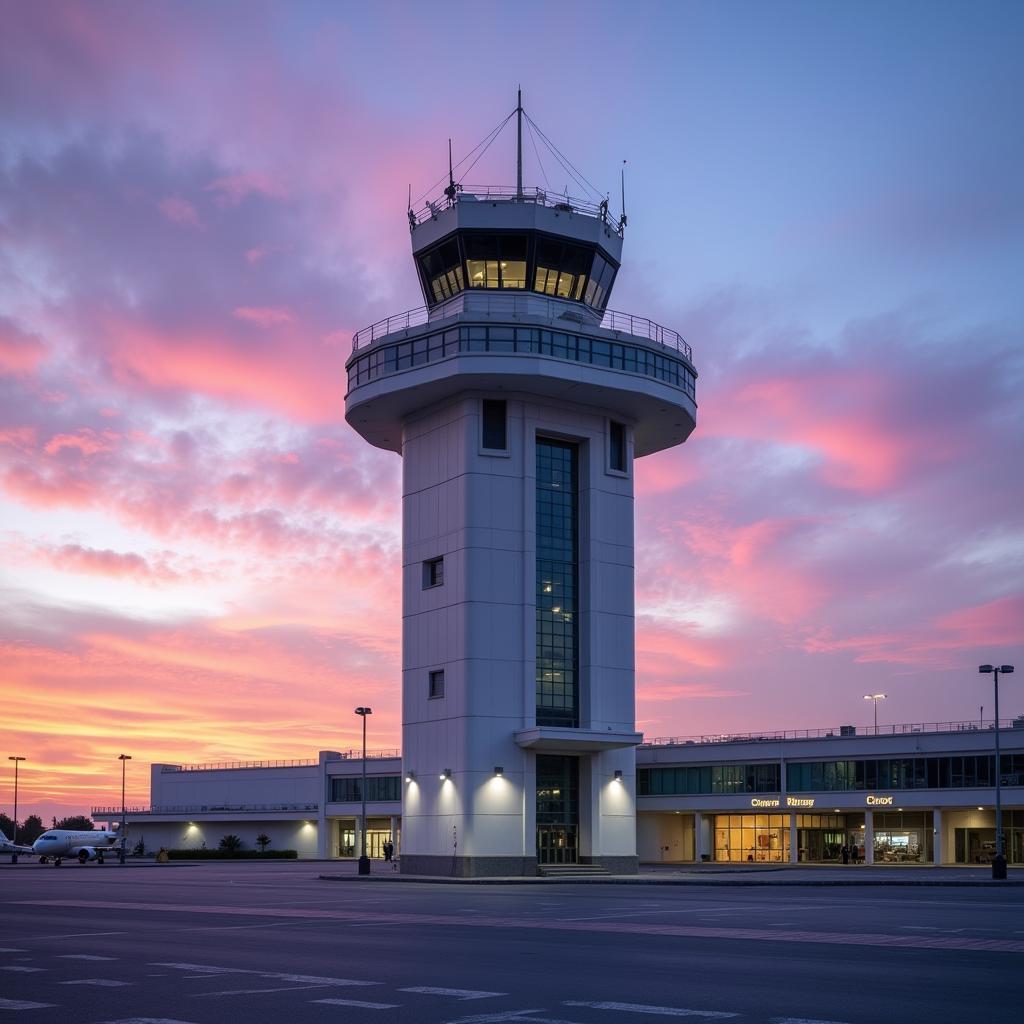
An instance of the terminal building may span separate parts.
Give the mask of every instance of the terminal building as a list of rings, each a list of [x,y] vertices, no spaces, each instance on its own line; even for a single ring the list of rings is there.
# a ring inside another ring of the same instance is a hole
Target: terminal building
[[[636,850],[641,864],[683,865],[704,862],[842,863],[842,847],[856,850],[855,860],[867,864],[989,864],[995,845],[995,760],[992,722],[909,725],[859,731],[850,726],[818,731],[656,739],[636,747]],[[153,764],[150,806],[128,809],[129,847],[141,840],[147,853],[167,848],[215,848],[224,834],[238,835],[246,849],[255,849],[259,834],[270,838],[270,849],[294,849],[304,858],[355,859],[360,849],[362,762],[359,752],[325,751],[309,761],[198,765]],[[371,858],[382,859],[384,840],[393,840],[400,863],[404,853],[402,795],[408,785],[399,751],[370,751],[367,760],[367,850]],[[1024,716],[1001,724],[1000,776],[1007,861],[1024,865]],[[120,807],[94,808],[96,822],[119,822]]]

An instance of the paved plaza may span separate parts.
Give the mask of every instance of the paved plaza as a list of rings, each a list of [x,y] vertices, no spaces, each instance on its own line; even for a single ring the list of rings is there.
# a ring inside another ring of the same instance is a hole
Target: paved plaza
[[[544,1024],[626,1024],[685,1018],[734,1021],[738,1024],[940,1022],[995,1016],[1015,1020],[1024,961],[1024,889],[1012,886],[625,885],[385,884],[393,879],[326,881],[319,876],[338,867],[321,863],[63,866],[60,870],[27,862],[0,866],[4,929],[0,945],[0,1020],[202,1024],[238,1019],[247,1023],[386,1021],[415,1024],[482,1024],[505,1021]],[[752,873],[732,872],[723,876],[739,882]],[[981,881],[979,872],[949,872]]]

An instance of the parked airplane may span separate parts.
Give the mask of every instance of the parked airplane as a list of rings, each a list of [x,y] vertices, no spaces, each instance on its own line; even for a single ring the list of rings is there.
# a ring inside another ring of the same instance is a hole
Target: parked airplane
[[[83,865],[91,859],[103,864],[105,853],[113,853],[119,841],[120,833],[116,831],[95,830],[87,831],[51,829],[42,834],[32,845],[32,852],[39,855],[40,863],[53,862],[58,868],[65,857],[76,857]]]
[[[13,843],[3,832],[0,832],[0,853],[21,854],[31,854],[34,852],[32,847]]]

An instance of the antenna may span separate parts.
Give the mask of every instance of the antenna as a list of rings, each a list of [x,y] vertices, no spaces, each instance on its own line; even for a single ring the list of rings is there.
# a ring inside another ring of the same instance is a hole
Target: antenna
[[[521,201],[523,197],[522,174],[522,123],[523,115],[521,86],[517,93],[517,106],[516,110],[517,116],[517,199]]]
[[[619,224],[619,229],[620,235],[624,230],[627,223],[627,218],[625,210],[625,189],[624,180],[625,166],[627,162],[624,158],[622,168],[620,173],[621,177],[621,214]]]
[[[456,196],[458,190],[454,181],[453,175],[452,156],[452,141],[449,137],[449,183],[444,193],[448,200],[449,206],[454,205]]]
[[[407,212],[411,232],[417,227],[416,217],[412,208],[411,189],[411,183],[409,183],[408,189]]]

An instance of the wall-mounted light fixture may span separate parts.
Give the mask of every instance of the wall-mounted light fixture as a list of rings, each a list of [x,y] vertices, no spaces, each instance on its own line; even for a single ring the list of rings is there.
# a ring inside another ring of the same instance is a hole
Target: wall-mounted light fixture
[[[443,781],[450,780],[451,776],[451,768],[445,768],[439,777]]]
[[[494,773],[495,777],[502,777],[504,772],[503,766],[494,766]]]
[[[415,780],[415,772],[411,769],[407,769],[405,773],[405,782],[409,783]]]
[[[616,769],[613,774],[614,780],[622,782],[623,773],[621,769]]]

